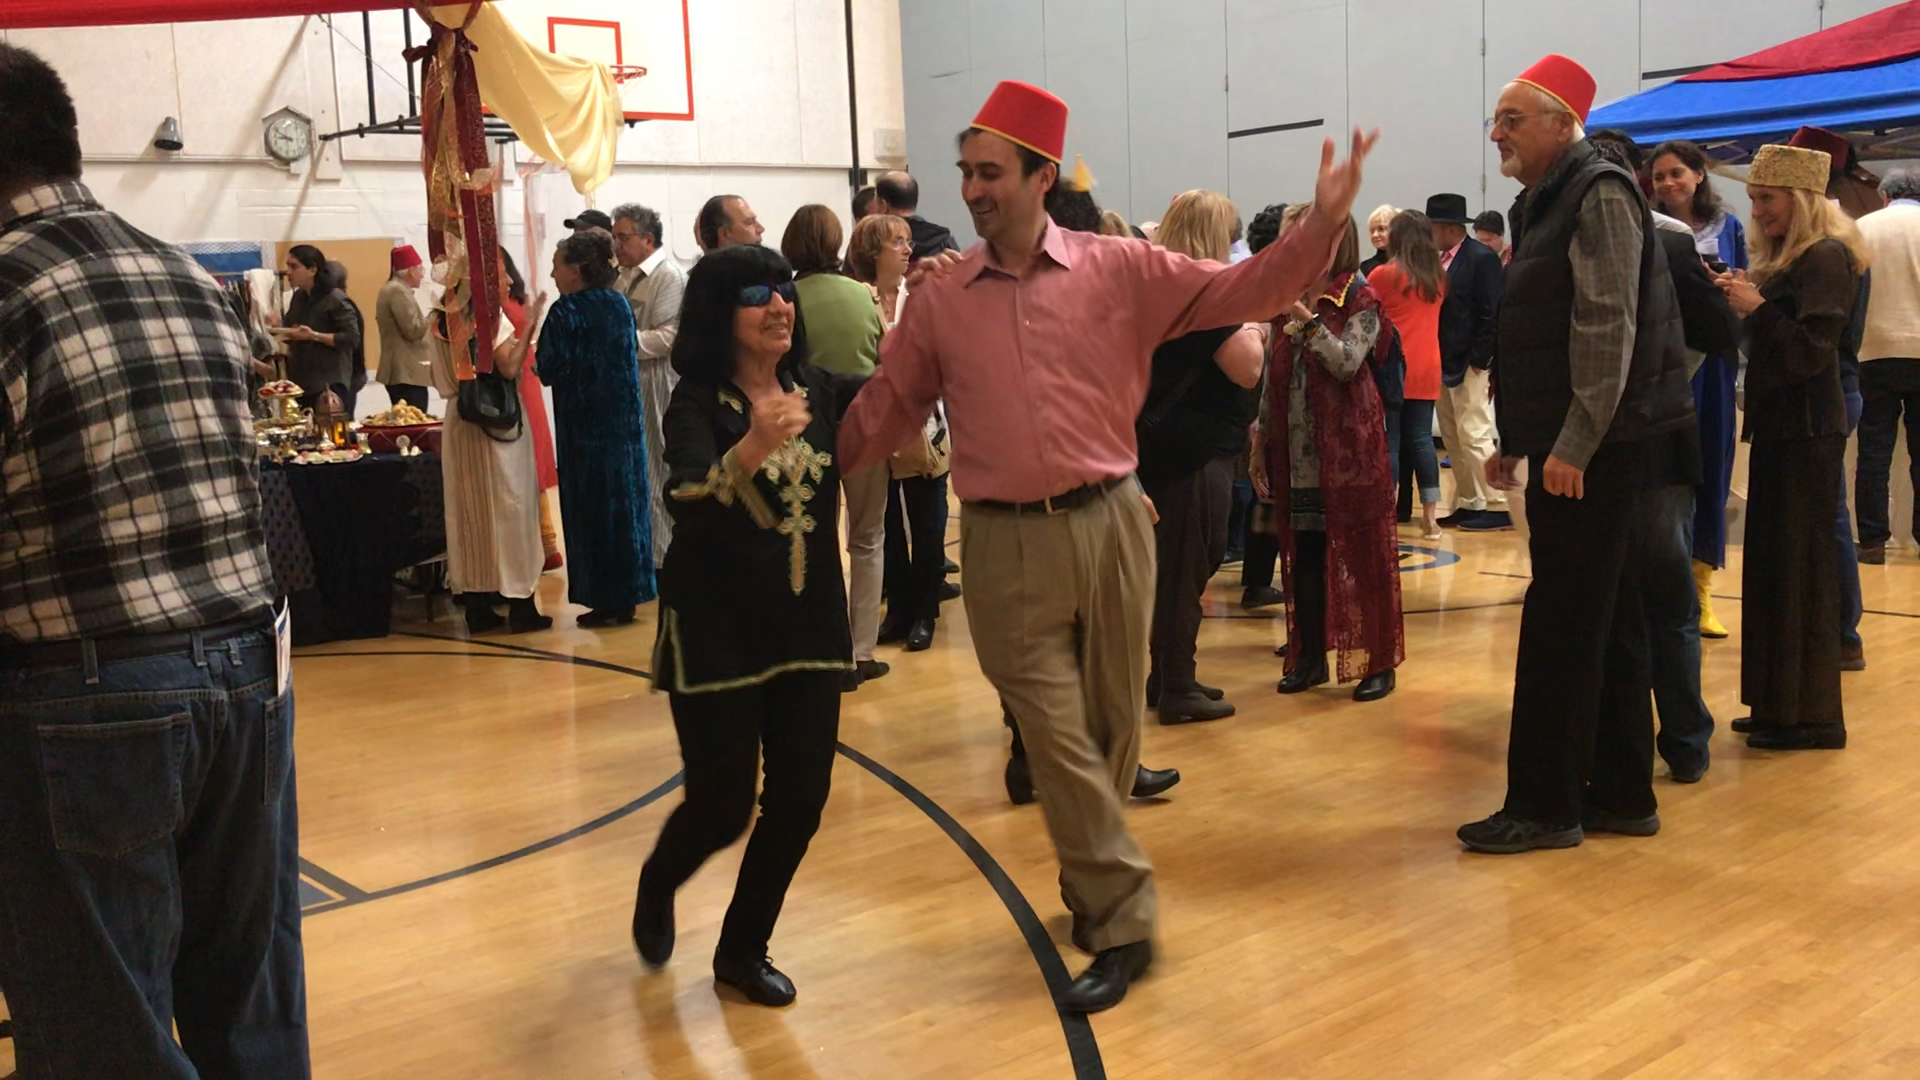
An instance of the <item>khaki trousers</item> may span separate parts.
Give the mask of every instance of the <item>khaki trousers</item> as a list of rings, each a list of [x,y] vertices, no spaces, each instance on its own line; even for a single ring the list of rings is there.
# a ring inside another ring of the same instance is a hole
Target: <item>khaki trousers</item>
[[[1506,508],[1506,493],[1490,487],[1485,478],[1485,466],[1495,450],[1494,429],[1488,396],[1490,373],[1469,367],[1460,387],[1443,387],[1436,408],[1441,435],[1450,459],[1455,488],[1454,510],[1501,510]]]
[[[1127,830],[1124,813],[1138,763],[1156,569],[1153,531],[1136,482],[1128,480],[1073,511],[1052,515],[963,506],[961,520],[964,599],[979,663],[1020,726],[1036,791],[1060,862],[1063,900],[1082,921],[1093,949],[1103,950],[1153,937],[1155,901],[1150,862]]]
[[[845,495],[847,547],[849,558],[849,615],[854,661],[873,661],[878,637],[884,565],[885,511],[889,492],[890,472],[886,462],[842,477],[842,487]]]

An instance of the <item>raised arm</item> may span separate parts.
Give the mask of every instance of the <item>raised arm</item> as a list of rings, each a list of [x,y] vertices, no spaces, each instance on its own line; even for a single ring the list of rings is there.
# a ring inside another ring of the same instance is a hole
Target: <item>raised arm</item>
[[[1230,267],[1199,262],[1148,244],[1130,245],[1136,262],[1130,298],[1144,351],[1193,330],[1244,322],[1268,321],[1292,304],[1326,269],[1349,222],[1350,209],[1361,184],[1363,163],[1379,134],[1364,135],[1355,130],[1348,159],[1336,163],[1334,141],[1325,140],[1312,211],[1258,255]]]
[[[940,395],[941,381],[938,350],[933,341],[932,306],[925,302],[905,304],[900,321],[881,341],[879,367],[847,410],[838,435],[841,474],[846,475],[879,462],[918,436]],[[951,287],[942,283],[927,288]]]

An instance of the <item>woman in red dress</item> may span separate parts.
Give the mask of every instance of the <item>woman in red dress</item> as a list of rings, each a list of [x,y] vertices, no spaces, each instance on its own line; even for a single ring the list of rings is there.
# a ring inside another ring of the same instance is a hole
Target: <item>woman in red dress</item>
[[[563,562],[547,492],[557,487],[556,453],[545,402],[544,389],[535,371],[534,356],[531,351],[519,382],[519,389],[535,452],[539,492],[540,531],[545,554],[544,571],[552,571],[562,566]],[[503,276],[508,285],[502,307],[517,338],[525,332],[527,296],[523,279],[505,248],[500,248]]]

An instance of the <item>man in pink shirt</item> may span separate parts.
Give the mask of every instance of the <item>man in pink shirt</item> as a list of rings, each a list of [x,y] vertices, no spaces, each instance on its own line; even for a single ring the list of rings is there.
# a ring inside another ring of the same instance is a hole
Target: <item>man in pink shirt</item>
[[[1152,522],[1137,484],[1134,424],[1147,392],[1153,348],[1192,329],[1268,320],[1294,302],[1325,269],[1360,184],[1362,163],[1374,140],[1355,132],[1350,159],[1337,165],[1328,140],[1316,187],[1316,210],[1259,255],[1230,268],[1191,260],[1144,242],[1069,232],[1049,225],[1043,199],[1059,177],[1067,110],[1057,97],[1021,82],[1001,82],[959,143],[963,190],[980,243],[916,290],[882,349],[881,366],[846,414],[839,445],[843,471],[877,463],[917,434],[938,399],[946,401],[953,441],[952,481],[960,500],[966,607],[980,666],[1014,713],[1026,742],[1034,782],[1061,864],[1062,893],[1074,916],[1074,941],[1096,959],[1057,999],[1064,1012],[1093,1012],[1116,1005],[1151,962],[1155,904],[1150,864],[1125,827],[1123,811],[1137,768],[1155,574]]]

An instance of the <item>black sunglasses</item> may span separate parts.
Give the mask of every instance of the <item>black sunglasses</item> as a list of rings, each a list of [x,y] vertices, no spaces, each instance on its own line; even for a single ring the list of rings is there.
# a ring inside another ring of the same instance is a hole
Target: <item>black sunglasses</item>
[[[776,285],[750,285],[742,287],[738,295],[741,307],[762,307],[768,305],[776,292],[788,303],[794,302],[796,293],[793,282],[783,282]]]

